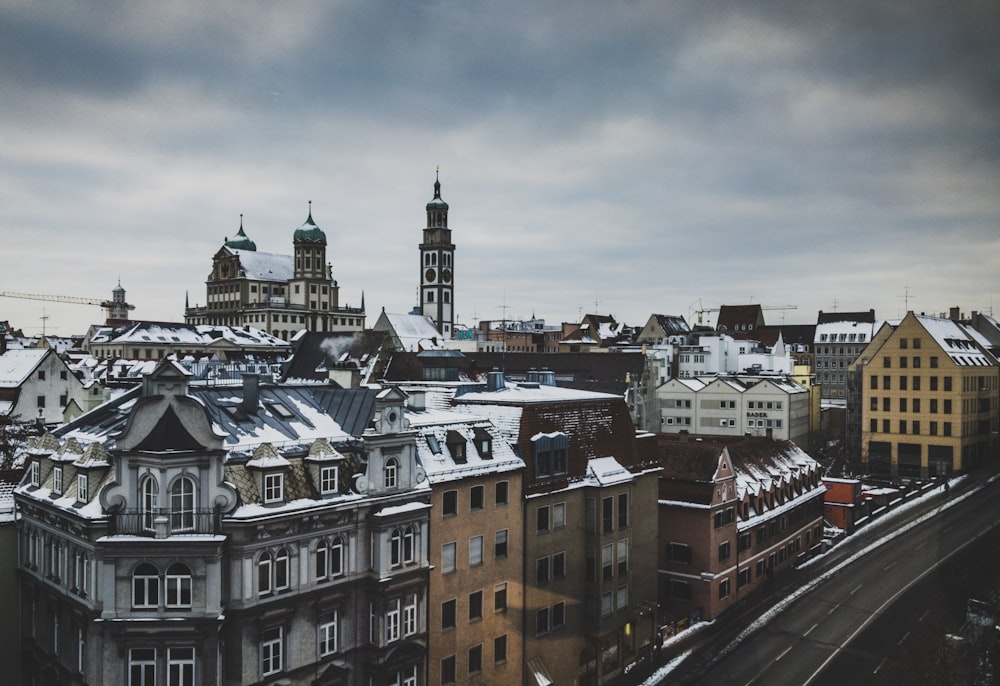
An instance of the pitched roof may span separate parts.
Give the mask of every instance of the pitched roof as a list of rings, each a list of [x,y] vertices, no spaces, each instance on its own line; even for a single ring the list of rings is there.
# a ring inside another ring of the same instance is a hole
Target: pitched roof
[[[26,381],[42,362],[46,355],[54,354],[50,349],[36,348],[24,348],[22,349],[9,349],[0,356],[0,388],[18,388]]]
[[[761,305],[757,304],[749,305],[720,305],[716,328],[720,330],[733,331],[750,326],[754,328],[765,325]]]
[[[837,322],[845,322],[845,321],[875,323],[875,312],[873,308],[868,311],[848,312],[824,312],[820,310],[817,317],[817,324],[821,324]]]

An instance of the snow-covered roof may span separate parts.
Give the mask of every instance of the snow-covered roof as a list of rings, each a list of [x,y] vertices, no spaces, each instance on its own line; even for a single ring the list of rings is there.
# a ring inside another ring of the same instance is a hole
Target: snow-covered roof
[[[996,364],[997,360],[984,350],[990,343],[977,332],[949,319],[943,319],[920,315],[915,316],[923,327],[934,339],[955,364],[962,366],[988,366]]]
[[[33,348],[7,350],[0,358],[0,388],[15,388],[20,387],[39,365],[44,357],[51,351],[47,349]]]
[[[287,255],[237,249],[231,250],[239,259],[247,279],[286,282],[291,280],[294,275],[294,256]]]
[[[497,473],[518,470],[525,466],[523,461],[512,449],[509,443],[511,439],[488,419],[480,415],[465,413],[466,407],[452,410],[440,410],[408,411],[406,415],[411,427],[417,430],[420,437],[417,442],[418,456],[431,483],[444,482],[473,475]],[[449,445],[458,435],[464,439],[464,460],[455,460]],[[491,453],[487,456],[481,455],[476,444],[476,439],[488,435],[491,440]]]
[[[845,321],[838,321],[815,325],[814,343],[821,344],[843,343],[847,344],[852,343],[867,344],[871,339],[875,325],[871,322]]]
[[[583,401],[616,398],[620,397],[615,395],[534,383],[522,383],[505,380],[503,388],[495,391],[487,390],[485,386],[466,387],[459,390],[454,400],[459,403],[520,404]]]
[[[100,328],[91,339],[91,344],[139,345],[148,344],[158,344],[196,346],[209,346],[221,340],[237,346],[262,346],[288,348],[288,343],[263,331],[250,327],[235,327],[219,325],[191,325],[183,323],[155,322],[137,322],[125,330],[108,328]]]
[[[417,352],[441,347],[442,336],[429,317],[423,315],[386,313],[384,315],[390,324],[403,350],[407,352]]]
[[[588,460],[586,476],[588,480],[592,480],[596,485],[600,487],[629,482],[633,480],[633,475],[613,457],[601,457]]]

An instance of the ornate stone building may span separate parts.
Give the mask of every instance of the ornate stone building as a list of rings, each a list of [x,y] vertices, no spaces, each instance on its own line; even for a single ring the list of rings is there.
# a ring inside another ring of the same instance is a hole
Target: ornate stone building
[[[244,231],[242,219],[238,233],[233,239],[228,239],[213,257],[212,270],[206,282],[206,305],[185,308],[185,321],[190,324],[206,324],[236,326],[248,326],[265,331],[287,341],[301,330],[325,332],[363,330],[365,326],[364,296],[360,307],[340,306],[338,282],[332,278],[332,268],[327,260],[327,237],[311,217],[311,202],[308,218],[293,234],[293,256],[259,252],[255,243]]]

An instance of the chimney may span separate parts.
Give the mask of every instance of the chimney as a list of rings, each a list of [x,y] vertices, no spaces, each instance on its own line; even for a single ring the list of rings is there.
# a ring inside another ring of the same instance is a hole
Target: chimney
[[[245,373],[242,378],[243,382],[243,396],[240,408],[247,414],[256,414],[258,409],[259,401],[259,375],[255,373]]]

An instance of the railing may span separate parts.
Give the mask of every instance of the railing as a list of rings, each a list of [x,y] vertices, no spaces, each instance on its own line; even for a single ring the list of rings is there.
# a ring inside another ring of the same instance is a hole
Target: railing
[[[173,512],[167,509],[152,511],[125,510],[109,513],[109,535],[129,535],[161,538],[173,535],[198,534],[221,534],[221,512],[213,510],[200,510]]]

